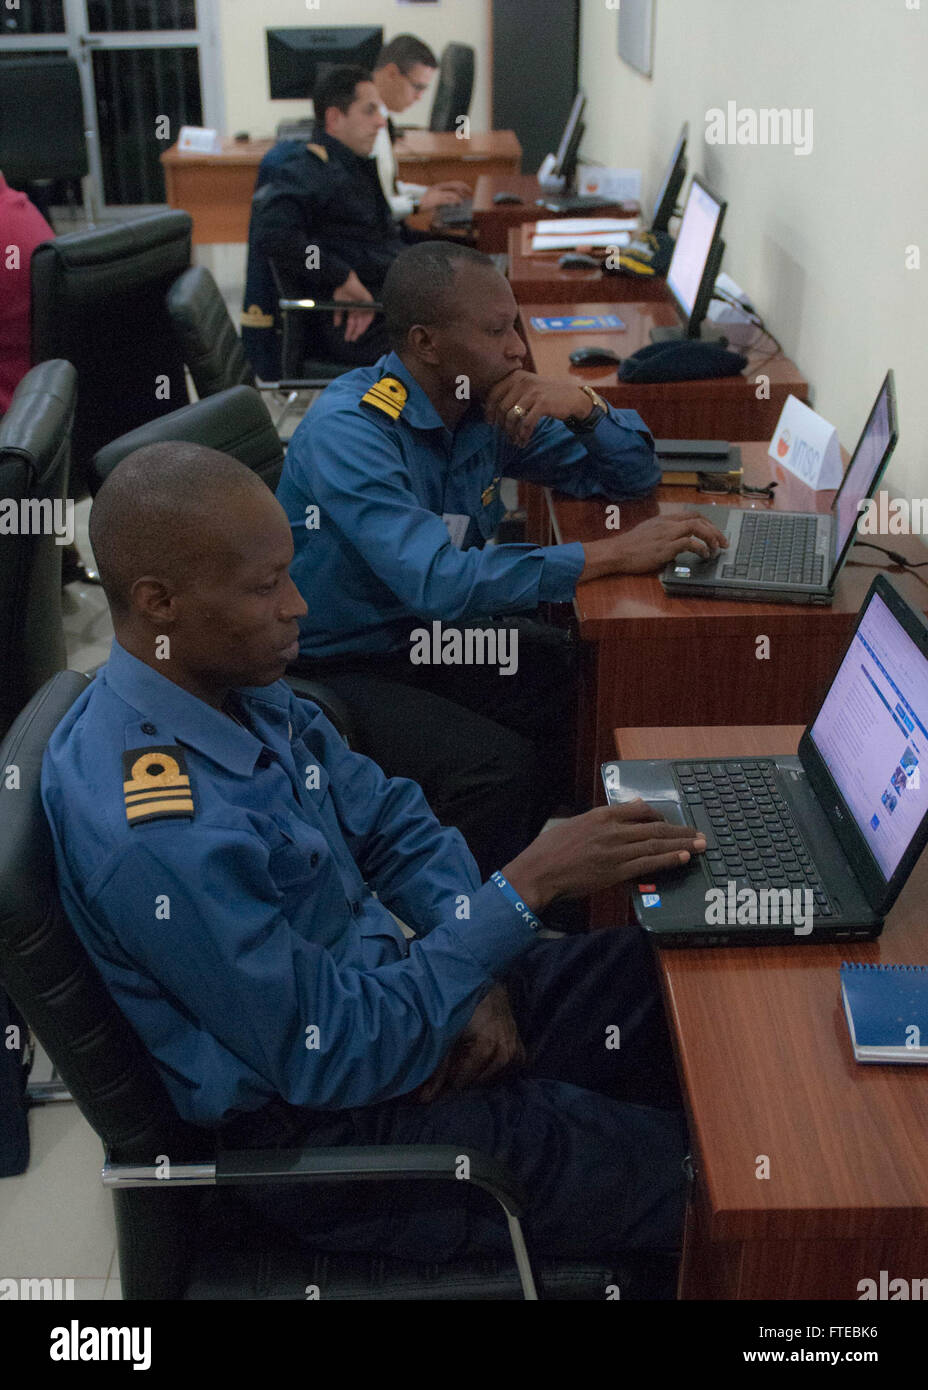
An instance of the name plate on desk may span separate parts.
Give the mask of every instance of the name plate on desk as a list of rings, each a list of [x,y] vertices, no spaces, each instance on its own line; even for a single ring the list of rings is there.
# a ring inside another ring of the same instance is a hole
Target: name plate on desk
[[[182,152],[214,154],[222,152],[222,144],[218,131],[214,129],[189,126],[183,126],[180,131],[178,139],[178,150]]]
[[[580,171],[577,178],[577,193],[586,196],[599,195],[617,203],[641,200],[642,170],[611,168],[596,166],[587,166]]]
[[[785,403],[768,451],[769,456],[815,491],[839,488],[843,474],[840,446],[836,429],[809,407],[790,394]]]

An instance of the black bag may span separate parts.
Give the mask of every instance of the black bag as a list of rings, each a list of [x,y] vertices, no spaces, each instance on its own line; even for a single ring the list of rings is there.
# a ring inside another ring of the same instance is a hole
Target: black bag
[[[27,1084],[33,1058],[29,1029],[21,1015],[4,991],[0,989],[0,1177],[18,1175],[25,1171],[29,1164],[30,1148],[27,1114],[28,1107]]]

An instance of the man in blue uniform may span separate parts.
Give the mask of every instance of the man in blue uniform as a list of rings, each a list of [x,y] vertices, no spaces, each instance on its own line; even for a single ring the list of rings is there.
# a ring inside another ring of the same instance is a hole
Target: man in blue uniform
[[[516,328],[517,307],[509,284],[486,256],[451,243],[432,242],[405,249],[388,272],[382,296],[393,351],[374,365],[345,375],[326,389],[298,427],[289,446],[278,494],[291,522],[295,542],[294,580],[311,605],[300,625],[300,666],[339,689],[361,718],[370,753],[389,772],[419,781],[440,820],[461,829],[483,872],[501,847],[516,854],[570,795],[570,746],[576,696],[573,647],[564,631],[528,618],[540,604],[572,600],[577,584],[607,574],[653,571],[685,548],[708,554],[725,536],[697,514],[655,519],[586,544],[484,546],[502,519],[501,477],[525,478],[576,495],[617,499],[647,493],[659,479],[651,436],[637,412],[612,408],[576,381],[543,379],[523,369],[526,347]],[[501,661],[466,660],[488,652],[491,637]],[[479,651],[466,632],[488,633]]]
[[[115,999],[151,1053],[179,1114],[233,1144],[455,1143],[488,1151],[508,1163],[529,1192],[527,1228],[541,1254],[609,1257],[623,1249],[671,1249],[678,1243],[684,1200],[684,1131],[650,953],[638,929],[545,941],[536,934],[550,900],[675,867],[706,846],[696,832],[668,824],[641,803],[597,810],[550,831],[485,883],[458,832],[440,827],[414,783],[387,779],[373,762],[349,751],[315,705],[296,699],[280,678],[297,648],[297,622],[307,609],[288,574],[293,549],[286,518],[270,492],[243,465],[199,446],[164,443],[131,454],[107,479],[93,503],[91,539],[117,633],[109,661],[51,736],[41,784],[66,911]],[[353,1192],[349,1205],[307,1203],[295,1188],[245,1196],[278,1221],[329,1249],[374,1249],[416,1259],[507,1250],[506,1227],[450,1193],[444,1206],[410,1211],[400,1187],[375,1207]],[[391,910],[417,933],[407,942]]]

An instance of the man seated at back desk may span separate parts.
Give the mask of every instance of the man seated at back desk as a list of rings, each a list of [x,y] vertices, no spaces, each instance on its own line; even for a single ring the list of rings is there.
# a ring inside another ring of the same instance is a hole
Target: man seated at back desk
[[[297,621],[307,607],[288,575],[293,549],[286,515],[259,478],[237,461],[199,446],[174,443],[143,448],[117,465],[94,499],[89,534],[114,622],[111,658],[55,729],[44,760],[42,785],[65,910],[111,993],[149,1052],[180,1115],[233,1147],[369,1144],[450,1144],[486,1151],[508,1165],[529,1196],[525,1227],[539,1254],[611,1260],[622,1250],[673,1250],[679,1243],[685,1198],[684,1127],[650,948],[635,928],[574,938],[538,939],[549,901],[677,867],[706,844],[694,830],[669,824],[640,802],[595,811],[550,831],[485,883],[458,832],[440,827],[415,783],[387,779],[375,763],[349,750],[316,705],[296,698],[280,678],[296,649]],[[354,1184],[322,1202],[298,1187],[240,1189],[244,1201],[323,1249],[364,1250],[423,1260],[510,1253],[505,1221],[468,1200],[467,1183],[447,1182],[442,1200],[398,1182],[383,1192]],[[417,932],[409,943],[390,912]]]
[[[431,241],[407,249],[394,261],[381,291],[392,352],[374,365],[345,375],[326,389],[301,422],[288,448],[278,494],[291,522],[295,542],[294,580],[311,605],[301,624],[299,669],[331,684],[350,704],[363,728],[366,750],[392,775],[410,776],[421,785],[440,821],[460,828],[483,873],[527,844],[559,807],[572,802],[570,748],[576,701],[574,646],[562,629],[527,618],[543,603],[571,601],[578,583],[609,574],[653,571],[687,548],[706,554],[726,541],[721,532],[695,513],[651,520],[584,545],[486,545],[503,516],[499,480],[508,476],[551,485],[576,496],[630,497],[650,491],[660,477],[651,437],[637,412],[608,407],[596,393],[569,380],[545,380],[523,369],[526,347],[517,330],[517,307],[509,285],[487,256],[452,243]],[[476,630],[485,634],[479,651],[465,635]]]
[[[266,155],[252,202],[243,322],[243,346],[260,376],[278,376],[275,330],[278,296],[269,262],[274,262],[285,290],[294,296],[363,304],[376,300],[389,266],[403,247],[422,235],[397,224],[381,186],[377,163],[372,156],[378,134],[387,124],[371,73],[359,66],[339,66],[324,75],[314,93],[316,128],[313,141]],[[313,355],[350,364],[371,363],[384,353],[387,345],[382,317],[369,310],[314,314],[307,320]]]
[[[441,181],[429,186],[409,183],[398,179],[396,158],[392,145],[399,136],[389,116],[406,112],[427,90],[438,66],[434,53],[425,43],[410,34],[400,34],[383,46],[374,64],[373,77],[387,126],[378,133],[374,148],[382,187],[395,219],[400,220],[417,213],[459,203],[473,194],[470,186],[458,180]]]

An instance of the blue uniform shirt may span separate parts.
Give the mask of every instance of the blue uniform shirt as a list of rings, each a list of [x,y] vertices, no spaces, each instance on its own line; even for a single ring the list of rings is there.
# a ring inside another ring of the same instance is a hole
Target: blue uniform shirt
[[[53,733],[43,764],[42,796],[52,831],[62,897],[69,917],[117,1003],[153,1057],[181,1116],[209,1126],[236,1112],[257,1109],[276,1096],[309,1108],[341,1110],[410,1092],[431,1074],[497,975],[537,937],[497,886],[483,884],[460,832],[440,827],[414,781],[386,778],[374,762],[350,751],[316,705],[297,699],[284,683],[236,692],[237,708],[250,730],[180,688],[114,642],[110,659]],[[388,907],[419,934],[408,944]]]
[[[580,543],[545,547],[511,544],[482,548],[504,514],[498,484],[505,475],[550,485],[575,496],[629,497],[649,492],[660,479],[651,437],[637,412],[613,408],[588,436],[576,436],[560,421],[543,417],[526,447],[519,449],[475,407],[453,433],[446,428],[430,400],[394,352],[370,366],[351,371],[329,385],[298,426],[289,446],[277,495],[290,520],[296,550],[291,575],[310,609],[301,622],[301,652],[305,657],[395,650],[406,644],[410,628],[418,619],[454,620],[536,609],[542,602],[570,601],[585,563]],[[407,394],[397,416],[361,399],[385,375],[396,379]],[[452,545],[443,514],[469,518],[461,549]]]

